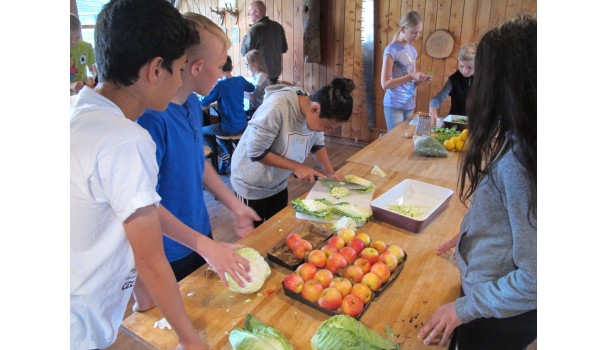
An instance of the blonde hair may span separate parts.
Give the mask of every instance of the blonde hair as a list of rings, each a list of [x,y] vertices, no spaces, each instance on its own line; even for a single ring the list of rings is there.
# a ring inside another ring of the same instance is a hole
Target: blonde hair
[[[476,53],[477,45],[476,43],[467,43],[462,46],[459,51],[458,56],[458,60],[463,61],[474,61]]]
[[[194,23],[197,29],[204,31],[213,35],[225,44],[226,49],[230,48],[231,42],[229,38],[218,25],[208,18],[198,13],[191,12],[187,12],[183,14],[184,17]],[[203,43],[201,37],[201,45]]]
[[[81,23],[77,16],[72,13],[70,13],[70,31],[79,31],[81,28]]]
[[[423,22],[422,18],[418,12],[414,11],[409,11],[402,16],[399,22],[399,28],[394,35],[393,40],[391,41],[396,41],[398,39],[400,31],[403,28],[407,28],[414,27]]]
[[[267,67],[265,61],[263,57],[259,51],[255,49],[248,51],[246,55],[244,57],[250,66],[255,68],[255,70],[256,70],[265,74],[265,75],[269,75]]]

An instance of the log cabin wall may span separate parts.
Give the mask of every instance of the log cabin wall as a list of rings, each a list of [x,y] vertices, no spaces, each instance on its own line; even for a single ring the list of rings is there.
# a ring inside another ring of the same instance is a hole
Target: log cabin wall
[[[401,15],[410,10],[417,10],[424,19],[423,35],[413,44],[418,52],[417,69],[426,72],[432,70],[436,73],[432,83],[420,85],[417,90],[416,111],[427,111],[430,99],[440,90],[446,80],[457,68],[457,54],[461,45],[468,42],[478,42],[484,33],[502,20],[522,11],[537,15],[537,0],[375,0],[375,35],[374,39],[375,75],[375,128],[371,131],[367,126],[367,109],[363,97],[361,26],[362,0],[321,0],[321,37],[322,57],[320,63],[304,63],[303,40],[303,0],[266,0],[267,14],[269,18],[282,24],[285,30],[289,49],[283,56],[283,71],[280,80],[286,83],[302,87],[310,92],[328,84],[336,77],[350,77],[358,87],[354,90],[354,110],[350,121],[334,131],[331,135],[358,141],[370,142],[376,139],[386,128],[383,112],[383,91],[380,80],[383,51],[396,32]],[[235,75],[249,76],[240,54],[240,43],[250,23],[246,13],[251,0],[235,0],[239,14],[238,20],[227,13],[222,26],[219,16],[210,10],[226,8],[223,0],[181,0],[179,8],[181,12],[191,11],[200,13],[212,19],[226,29],[227,34],[233,38],[233,44],[228,53],[233,59]],[[455,42],[453,51],[448,58],[434,59],[426,54],[423,44],[428,36],[437,29],[446,29],[453,35]],[[450,102],[448,97],[441,105],[439,115],[448,115]]]

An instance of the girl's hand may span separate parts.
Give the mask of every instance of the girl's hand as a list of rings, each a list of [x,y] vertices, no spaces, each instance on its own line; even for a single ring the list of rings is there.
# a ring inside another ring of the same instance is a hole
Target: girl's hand
[[[453,302],[440,306],[437,310],[424,325],[418,335],[418,339],[424,339],[424,345],[430,345],[435,338],[441,336],[438,346],[446,346],[449,338],[456,327],[462,324],[455,311],[454,301]]]
[[[429,112],[432,118],[432,125],[435,126],[436,126],[437,119],[438,117],[438,113],[437,108],[432,108],[432,106],[429,110]]]
[[[328,177],[339,181],[343,181],[345,180],[345,176],[337,172],[334,173],[325,175]]]
[[[305,182],[314,183],[316,180],[315,176],[316,177],[325,177],[325,175],[309,167],[302,164],[301,165],[297,167],[294,169],[294,173],[295,177],[299,179],[300,181]]]
[[[431,77],[428,75],[422,72],[415,72],[410,74],[412,75],[414,81],[417,83],[425,81],[431,81]]]
[[[456,234],[455,236],[448,241],[445,242],[436,247],[437,254],[442,254],[448,251],[456,246],[459,235],[460,234]]]

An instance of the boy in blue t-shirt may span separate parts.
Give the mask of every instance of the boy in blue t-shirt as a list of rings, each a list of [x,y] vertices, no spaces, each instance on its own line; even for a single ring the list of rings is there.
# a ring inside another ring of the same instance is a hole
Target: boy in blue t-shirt
[[[202,106],[208,106],[213,102],[217,101],[220,118],[220,123],[211,125],[205,126],[201,129],[206,142],[212,149],[217,149],[217,145],[216,136],[230,136],[242,134],[247,126],[247,117],[244,108],[244,92],[255,92],[255,86],[251,83],[241,76],[232,77],[231,72],[233,68],[231,59],[228,55],[226,63],[222,67],[224,74],[224,79],[220,80],[206,96],[200,100]],[[224,175],[228,174],[230,167],[229,145],[223,140],[219,139],[219,144],[223,153],[219,168],[219,174]]]

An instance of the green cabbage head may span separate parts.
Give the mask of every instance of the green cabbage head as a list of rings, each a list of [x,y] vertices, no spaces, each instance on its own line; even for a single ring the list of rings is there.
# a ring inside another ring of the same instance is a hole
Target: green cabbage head
[[[229,335],[229,342],[234,350],[293,350],[292,345],[288,342],[286,337],[278,330],[261,322],[251,315],[247,314],[244,325],[244,328],[236,328],[231,331]]]
[[[247,259],[250,264],[250,270],[249,274],[252,279],[251,283],[246,281],[247,280],[241,279],[245,282],[245,287],[240,287],[237,282],[230,277],[228,273],[225,274],[230,290],[237,293],[248,294],[259,291],[270,274],[271,270],[268,264],[260,253],[254,249],[249,247],[236,249],[236,253]]]

